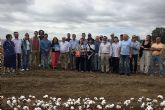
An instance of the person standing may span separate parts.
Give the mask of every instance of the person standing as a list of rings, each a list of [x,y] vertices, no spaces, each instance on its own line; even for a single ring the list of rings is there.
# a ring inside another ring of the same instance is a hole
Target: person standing
[[[48,39],[48,34],[46,33],[45,32],[44,39],[42,39],[40,43],[41,55],[41,66],[46,69],[48,69],[49,65],[49,56],[51,48],[51,43]]]
[[[29,64],[30,58],[31,45],[29,37],[29,35],[27,32],[25,35],[25,38],[24,38],[21,46],[22,50],[22,67],[21,71],[26,71],[24,70],[28,71],[30,66]]]
[[[22,41],[23,40],[19,39],[19,33],[18,32],[14,32],[14,35],[15,39],[13,40],[15,47],[16,56],[16,60],[17,64],[16,62],[16,68],[20,70],[21,70],[21,49]]]
[[[99,49],[101,42],[100,41],[100,37],[98,36],[96,36],[96,38],[94,42],[95,48],[94,61],[93,59],[94,67],[95,72],[96,71],[100,71],[101,65],[100,64],[100,60],[101,60],[99,56]]]
[[[66,42],[66,38],[64,37],[62,37],[62,41],[60,43],[60,59],[61,67],[66,70],[67,70],[70,62],[69,55],[70,48],[70,44],[67,40]]]
[[[141,48],[142,52],[141,62],[140,67],[140,71],[143,73],[148,74],[150,65],[151,53],[150,49],[151,47],[151,42],[150,37],[151,36],[147,35],[145,40],[143,42],[140,48]]]
[[[4,60],[4,70],[5,74],[6,72],[10,73],[10,72],[14,73],[16,68],[16,57],[15,46],[13,41],[11,41],[12,39],[12,35],[11,34],[7,34],[6,36],[6,40],[4,41],[3,46]]]
[[[132,49],[132,56],[130,60],[130,67],[131,73],[137,73],[137,70],[138,58],[140,47],[140,42],[137,41],[137,39],[138,39],[136,35],[134,35],[133,34],[131,43]]]
[[[159,71],[160,77],[163,77],[163,64],[161,56],[161,54],[164,48],[164,44],[161,43],[161,38],[160,37],[156,37],[156,42],[152,44],[151,49],[152,56],[151,59],[151,74],[156,73],[156,66],[157,68],[156,64],[160,65],[159,66]]]
[[[123,37],[123,41],[120,42],[120,50],[119,48],[120,56],[120,65],[119,66],[120,70],[120,74],[122,75],[126,74],[126,75],[130,76],[130,59],[132,56],[132,49],[130,40],[128,38],[130,37],[126,34],[124,34]]]
[[[35,31],[34,34],[34,36],[31,40],[31,53],[32,51],[31,56],[31,62],[32,66],[36,67],[41,65],[39,65],[40,63],[40,40],[38,36],[38,31]]]
[[[94,71],[94,64],[93,63],[95,51],[95,46],[92,39],[89,39],[87,46],[87,60],[86,67],[88,68],[86,68],[88,72],[90,72]]]
[[[51,55],[51,65],[52,69],[56,69],[57,67],[60,54],[60,47],[59,42],[57,38],[58,37],[54,37],[52,41],[51,48],[52,48]]]
[[[72,40],[70,40],[69,44],[70,42],[70,59],[71,65],[70,65],[72,70],[76,69],[76,59],[75,54],[76,48],[78,45],[78,40],[76,38],[76,34],[72,34]]]
[[[107,37],[105,36],[103,37],[103,41],[100,45],[99,50],[99,56],[101,56],[101,72],[105,72],[108,73],[109,71],[109,59],[112,55],[112,48],[110,42],[107,41]]]
[[[119,61],[120,57],[119,59],[120,55],[119,51],[120,47],[118,37],[114,37],[114,42],[112,44],[112,72],[115,73],[119,73]]]

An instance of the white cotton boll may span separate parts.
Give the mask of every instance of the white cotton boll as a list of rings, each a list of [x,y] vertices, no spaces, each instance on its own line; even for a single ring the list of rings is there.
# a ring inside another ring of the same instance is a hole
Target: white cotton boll
[[[37,97],[33,96],[32,95],[32,99],[35,99]]]
[[[15,100],[16,100],[16,98],[14,96],[10,99]]]
[[[88,108],[86,109],[90,108],[90,105],[87,104],[86,108]]]
[[[126,100],[125,102],[124,100],[124,105],[127,106],[132,102],[130,100]]]
[[[25,99],[25,96],[20,96],[19,100],[20,99],[21,100]]]
[[[146,97],[146,101],[151,101],[153,99],[147,98]]]
[[[27,99],[26,102],[29,103],[31,102],[31,99]]]
[[[101,110],[102,108],[102,106],[101,105],[97,105],[97,109]]]
[[[21,108],[21,105],[17,105],[17,108]]]
[[[13,105],[17,105],[17,101],[14,99],[12,102]]]
[[[62,104],[67,108],[69,107],[69,104],[67,103]]]
[[[43,110],[39,107],[38,107],[33,110]]]
[[[138,101],[139,102],[141,103],[143,99],[141,98],[139,98]]]
[[[102,100],[101,105],[105,105],[106,104],[106,100]]]
[[[7,100],[7,105],[11,107],[12,107],[12,104],[10,100]]]
[[[0,99],[4,99],[4,96],[0,96]]]
[[[114,108],[115,105],[113,104],[109,104],[105,106],[105,109],[110,109]]]
[[[154,103],[158,103],[158,100],[154,99],[153,100],[152,102]]]
[[[95,98],[93,99],[97,101],[99,99],[97,97],[93,97]]]
[[[78,106],[78,110],[82,110],[82,106]]]
[[[44,99],[48,98],[48,95],[44,95],[43,97]]]
[[[165,100],[159,104],[161,105],[159,106],[165,106]]]
[[[70,109],[73,110],[74,110],[74,106],[71,106]]]
[[[121,109],[121,105],[116,105],[116,109]]]
[[[148,107],[144,110],[153,110],[152,106],[146,106]]]
[[[159,95],[156,97],[163,100],[164,97],[161,95]]]
[[[100,97],[99,100],[104,100],[105,98],[104,97]]]
[[[145,107],[145,103],[144,102],[141,104],[141,108],[144,108]]]
[[[24,110],[29,110],[29,107],[28,106],[24,106],[23,109]]]
[[[53,106],[53,110],[57,110],[57,106]]]
[[[18,110],[18,108],[16,107],[14,107],[14,110]]]
[[[131,101],[135,100],[133,99],[135,98],[130,98]]]

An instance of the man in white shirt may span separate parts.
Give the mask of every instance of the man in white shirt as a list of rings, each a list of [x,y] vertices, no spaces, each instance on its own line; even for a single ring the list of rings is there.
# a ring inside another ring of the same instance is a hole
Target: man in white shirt
[[[107,41],[107,37],[105,36],[104,35],[103,41],[100,45],[99,50],[99,56],[101,56],[101,72],[105,72],[108,73],[109,71],[109,58],[111,57],[112,53],[112,49],[111,44]]]
[[[76,34],[72,34],[72,40],[70,40],[69,44],[70,42],[70,58],[71,66],[70,64],[71,68],[71,69],[75,69],[76,67],[76,59],[75,55],[76,47],[78,46],[78,42],[79,42],[76,38]]]
[[[61,67],[64,69],[68,69],[68,65],[70,62],[69,58],[70,44],[68,41],[67,42],[65,37],[62,37],[62,41],[60,43],[60,59]]]
[[[21,69],[21,49],[22,41],[23,40],[19,39],[19,33],[18,32],[14,32],[14,35],[15,39],[13,41],[15,45],[16,59],[17,65],[17,69]]]

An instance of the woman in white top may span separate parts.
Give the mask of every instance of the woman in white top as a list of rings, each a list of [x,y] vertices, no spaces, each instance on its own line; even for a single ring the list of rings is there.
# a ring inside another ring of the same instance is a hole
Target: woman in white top
[[[22,48],[22,67],[21,71],[26,71],[24,70],[28,71],[30,66],[29,64],[29,60],[30,54],[31,44],[29,38],[29,34],[27,33],[26,32],[25,37],[23,40],[21,48]]]
[[[112,44],[112,65],[113,63],[112,68],[112,72],[114,73],[118,73],[119,71],[119,50],[120,46],[119,42],[118,37],[114,37],[114,42]]]

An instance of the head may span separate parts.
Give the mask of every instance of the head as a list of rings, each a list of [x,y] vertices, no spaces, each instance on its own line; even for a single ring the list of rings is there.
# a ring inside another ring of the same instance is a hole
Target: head
[[[25,40],[29,40],[29,34],[27,33],[25,33]]]
[[[76,34],[72,34],[72,39],[75,40],[76,38]]]
[[[104,40],[103,39],[103,35],[100,35],[100,41]]]
[[[57,37],[54,37],[52,41],[52,43],[56,43],[55,44],[59,42]]]
[[[146,41],[150,41],[151,37],[150,35],[147,35],[145,39]]]
[[[104,36],[103,39],[103,43],[106,43],[107,41],[107,36]]]
[[[44,35],[45,40],[46,39],[48,39],[48,34],[46,32]]]
[[[83,44],[84,42],[83,38],[80,39],[80,44]]]
[[[6,36],[6,40],[11,40],[12,39],[12,35],[11,34],[7,34]]]
[[[132,40],[133,42],[137,41],[137,36],[135,35],[132,36]]]
[[[111,39],[114,39],[115,36],[113,32],[110,36],[111,36]]]
[[[124,40],[123,39],[123,34],[121,34],[120,37],[120,41]]]
[[[91,39],[92,37],[91,33],[88,33],[88,39]]]
[[[17,40],[19,37],[19,33],[18,32],[14,32],[14,36]]]
[[[160,37],[156,37],[156,43],[160,43],[161,42],[161,38]]]
[[[66,38],[64,37],[62,37],[62,42],[65,42],[66,40]]]
[[[124,34],[123,36],[123,40],[127,41],[129,37],[127,34]]]
[[[85,39],[86,35],[85,33],[82,33],[82,38]]]
[[[116,44],[119,40],[118,39],[118,37],[114,37],[114,41]]]
[[[38,36],[38,31],[34,31],[34,36]]]
[[[71,34],[69,33],[67,33],[67,38],[71,39],[70,38]]]
[[[97,35],[95,40],[97,41],[100,41],[100,37],[98,36]]]
[[[42,36],[44,35],[44,31],[43,30],[39,30],[39,35]]]

